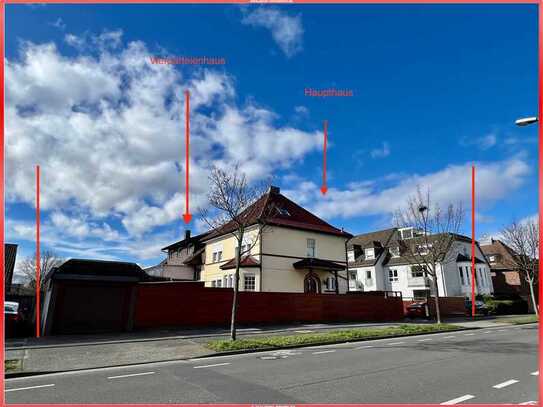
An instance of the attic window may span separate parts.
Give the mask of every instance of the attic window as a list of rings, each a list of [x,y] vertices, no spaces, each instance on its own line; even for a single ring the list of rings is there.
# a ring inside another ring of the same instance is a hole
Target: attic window
[[[375,252],[374,248],[366,248],[365,251],[365,258],[368,259],[374,259],[375,257]]]
[[[288,210],[284,208],[278,208],[279,215],[280,214],[284,216],[290,216],[290,214]]]

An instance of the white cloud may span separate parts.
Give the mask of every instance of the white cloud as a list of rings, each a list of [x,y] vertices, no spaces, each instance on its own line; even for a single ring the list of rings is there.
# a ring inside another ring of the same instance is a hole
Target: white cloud
[[[302,21],[300,15],[293,16],[281,11],[277,8],[265,7],[260,7],[248,12],[246,8],[242,9],[243,13],[242,23],[256,27],[262,27],[270,30],[273,38],[276,43],[286,56],[290,58],[302,50],[303,32]]]
[[[61,30],[63,30],[66,28],[66,24],[63,22],[62,18],[59,17],[58,19],[53,22],[50,22],[49,25],[50,25]]]
[[[35,44],[28,42],[21,47],[19,60],[6,60],[6,203],[21,202],[34,205],[35,164],[41,165],[41,201],[43,210],[52,212],[50,227],[57,231],[64,229],[63,236],[108,240],[128,238],[140,239],[155,228],[180,219],[184,206],[184,89],[191,91],[191,209],[194,214],[206,201],[208,174],[212,163],[227,167],[239,160],[251,181],[270,176],[280,168],[287,168],[322,145],[321,132],[305,132],[289,126],[275,125],[276,114],[250,101],[242,107],[237,107],[234,79],[226,73],[203,69],[186,76],[171,65],[150,65],[148,48],[143,42],[131,42],[123,47],[121,31],[85,37],[67,36],[79,49],[75,56],[62,55],[54,43]],[[106,218],[117,220],[127,231],[117,231],[107,223]],[[16,225],[20,232],[31,233],[22,225]],[[103,44],[97,47],[90,47],[85,44]],[[78,218],[69,218],[75,212]]]
[[[451,165],[439,171],[423,175],[416,174],[403,177],[390,186],[378,190],[379,182],[364,182],[352,184],[345,189],[329,188],[328,192],[324,197],[319,193],[317,185],[309,183],[300,186],[294,190],[284,191],[299,203],[306,206],[325,218],[340,217],[345,219],[362,216],[381,215],[387,215],[391,214],[405,203],[407,198],[415,193],[418,186],[424,189],[429,188],[433,202],[443,205],[450,203],[463,202],[465,208],[469,207],[471,192],[471,164]],[[504,161],[480,163],[476,166],[477,195],[478,205],[483,207],[490,205],[507,196],[521,186],[530,172],[528,164],[517,157]]]
[[[374,158],[382,158],[386,157],[390,155],[390,148],[389,143],[385,141],[380,148],[373,149],[370,153],[371,157]]]
[[[480,137],[467,138],[469,137],[464,137],[460,140],[460,144],[465,147],[474,146],[482,150],[487,150],[493,147],[497,144],[497,137],[495,133],[490,133]]]

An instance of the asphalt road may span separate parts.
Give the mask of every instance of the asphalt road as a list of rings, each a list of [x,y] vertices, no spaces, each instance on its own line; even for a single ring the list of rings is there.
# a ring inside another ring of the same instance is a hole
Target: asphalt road
[[[6,402],[11,403],[245,403],[268,404],[329,403],[484,403],[488,404],[509,403],[526,403],[538,400],[538,358],[537,325],[533,324],[371,341],[297,349],[149,364],[129,367],[109,368],[6,380]]]

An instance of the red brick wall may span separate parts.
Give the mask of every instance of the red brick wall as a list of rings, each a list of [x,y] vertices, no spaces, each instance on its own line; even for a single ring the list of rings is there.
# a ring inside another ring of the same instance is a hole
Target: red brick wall
[[[442,316],[446,316],[465,315],[465,297],[439,297],[439,302],[441,314]],[[435,316],[435,299],[431,297],[429,304],[430,311],[430,315]],[[407,306],[418,301],[403,301],[404,311],[407,315]]]
[[[299,293],[273,293],[239,292],[238,322],[242,324],[269,323],[353,321],[378,321],[403,319],[403,305],[400,297],[392,298],[358,295],[334,295],[322,294],[310,295]],[[147,328],[171,326],[183,326],[228,325],[230,318],[233,290],[224,288],[206,288],[199,282],[160,282],[156,283],[140,283],[138,287],[134,323],[134,328]]]

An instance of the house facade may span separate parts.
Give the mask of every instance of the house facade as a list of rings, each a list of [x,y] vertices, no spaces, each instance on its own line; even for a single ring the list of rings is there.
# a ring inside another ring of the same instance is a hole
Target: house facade
[[[495,293],[502,295],[509,295],[513,294],[518,295],[526,301],[532,310],[533,306],[530,296],[530,291],[529,284],[519,271],[515,258],[517,255],[513,249],[499,239],[488,238],[481,242],[481,248],[488,260],[490,265],[493,284]],[[536,298],[536,302],[538,302],[538,291],[536,287],[534,291]]]
[[[423,299],[434,294],[432,276],[427,273],[428,267],[422,259],[429,255],[423,247],[421,233],[412,228],[392,228],[356,236],[348,242],[349,291],[399,291],[405,299]],[[471,241],[468,237],[456,234],[428,236],[428,242],[447,242],[446,247],[439,257],[436,266],[437,283],[440,296],[471,296],[471,284],[472,278]],[[480,247],[476,243],[475,250],[475,294],[491,294],[493,290],[490,267]],[[420,255],[414,256],[416,246]]]
[[[184,239],[163,248],[162,251],[167,253],[167,257],[162,262],[155,266],[150,267],[143,270],[149,275],[155,277],[172,280],[199,281],[205,254],[205,246],[202,241],[206,234],[191,236],[190,230],[186,230]]]
[[[243,216],[248,216],[250,226],[246,229],[242,246],[242,252],[239,287],[240,291],[322,293],[343,293],[347,291],[346,256],[346,242],[352,235],[332,226],[284,196],[277,187],[271,187],[269,191],[248,208]],[[236,229],[232,223],[228,223],[217,230],[211,232],[202,240],[205,244],[205,261],[202,272],[202,279],[207,287],[233,287],[235,274],[237,238],[232,234]],[[265,217],[265,227],[260,227]]]

